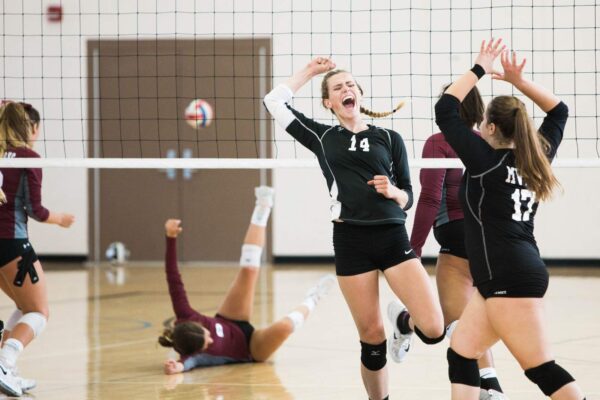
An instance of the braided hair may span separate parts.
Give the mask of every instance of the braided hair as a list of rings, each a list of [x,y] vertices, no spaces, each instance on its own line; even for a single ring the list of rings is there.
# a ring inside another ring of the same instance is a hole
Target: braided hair
[[[401,101],[393,110],[385,112],[375,112],[364,107],[360,105],[360,112],[372,118],[383,118],[393,114],[394,113],[405,105],[405,101]],[[328,72],[324,77],[321,84],[321,88],[322,102],[329,98],[328,81],[331,77],[340,73],[347,73],[347,71],[340,69],[336,69]],[[357,83],[356,84],[362,96],[363,92],[362,87]],[[333,113],[333,110],[329,110]]]

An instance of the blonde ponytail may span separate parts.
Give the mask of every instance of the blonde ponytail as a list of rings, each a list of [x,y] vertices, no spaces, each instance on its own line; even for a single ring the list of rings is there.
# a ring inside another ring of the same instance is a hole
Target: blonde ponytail
[[[487,122],[496,124],[500,129],[501,135],[510,140],[514,143],[515,166],[529,189],[535,193],[537,199],[541,201],[548,200],[552,195],[554,188],[561,186],[552,170],[548,156],[550,146],[543,136],[536,130],[531,119],[528,115],[524,104],[517,97],[507,96],[498,96],[491,101],[487,113]]]
[[[392,111],[384,112],[375,112],[368,109],[362,106],[360,108],[360,112],[372,118],[383,118],[393,114],[405,105],[405,101],[401,101]]]

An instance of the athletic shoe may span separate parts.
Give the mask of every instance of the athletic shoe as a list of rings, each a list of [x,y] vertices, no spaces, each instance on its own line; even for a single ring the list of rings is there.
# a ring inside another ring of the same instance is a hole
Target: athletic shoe
[[[405,334],[401,333],[397,326],[397,322],[399,315],[407,309],[397,300],[393,300],[388,304],[387,311],[388,318],[393,326],[393,334],[387,339],[387,349],[393,361],[400,363],[404,361],[410,348],[412,337],[412,332]]]
[[[264,207],[273,207],[273,203],[274,189],[270,187],[266,186],[260,186],[255,188],[256,205]]]
[[[22,390],[16,377],[11,370],[4,365],[2,361],[0,361],[0,391],[10,396],[18,397],[22,395]]]
[[[480,394],[479,399],[482,400],[509,400],[507,396],[504,393],[491,389],[488,390],[480,389]]]
[[[309,289],[306,294],[305,298],[312,298],[316,304],[323,297],[328,293],[335,283],[337,278],[332,274],[327,274],[319,279],[316,285]]]
[[[23,393],[28,392],[33,389],[37,386],[37,382],[33,379],[24,378],[17,375],[15,375],[15,377],[21,388]]]

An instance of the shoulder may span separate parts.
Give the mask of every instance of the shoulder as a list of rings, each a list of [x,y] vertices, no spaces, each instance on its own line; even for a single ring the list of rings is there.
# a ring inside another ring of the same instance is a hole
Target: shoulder
[[[396,141],[402,141],[402,136],[398,132],[391,129],[376,126],[372,126],[373,130],[378,134],[383,136],[387,138],[393,142]]]
[[[19,147],[17,148],[10,148],[7,152],[7,153],[11,152],[15,154],[16,157],[21,158],[40,158],[40,156],[37,152],[30,148],[26,147]]]

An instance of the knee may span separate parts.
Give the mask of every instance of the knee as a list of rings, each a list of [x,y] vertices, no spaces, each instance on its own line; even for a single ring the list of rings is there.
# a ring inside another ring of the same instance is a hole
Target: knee
[[[478,360],[485,354],[488,349],[486,348],[474,348],[473,343],[468,341],[468,338],[462,338],[457,335],[453,334],[450,339],[450,347],[458,353],[462,354],[466,357]]]
[[[450,347],[447,352],[447,359],[449,368],[448,370],[450,382],[454,384],[461,384],[469,386],[478,387],[480,386],[480,378],[478,365],[476,359],[467,358],[459,354]]]
[[[425,343],[430,345],[440,343],[445,337],[445,333],[443,319],[440,315],[440,318],[432,318],[417,326],[415,324],[415,332],[420,339]]]
[[[382,321],[378,324],[366,325],[358,328],[359,332],[360,340],[364,342],[371,343],[379,343],[385,339],[385,331]]]
[[[574,378],[553,360],[532,368],[525,370],[525,376],[539,387],[546,396],[550,396],[558,390],[569,383],[574,382]]]
[[[378,344],[371,344],[361,341],[361,362],[364,367],[371,371],[376,371],[380,370],[386,366],[387,360],[386,354],[387,352],[387,341],[385,340]]]
[[[419,319],[418,324],[415,319],[415,325],[424,336],[431,338],[437,338],[441,336],[443,337],[445,333],[444,326],[444,321],[442,313],[440,308],[439,312],[433,313],[429,316],[424,319]]]

